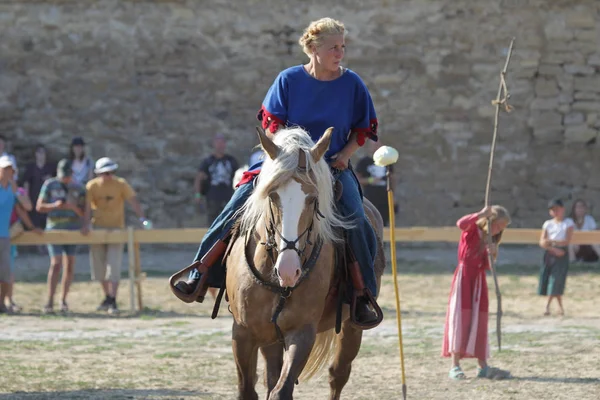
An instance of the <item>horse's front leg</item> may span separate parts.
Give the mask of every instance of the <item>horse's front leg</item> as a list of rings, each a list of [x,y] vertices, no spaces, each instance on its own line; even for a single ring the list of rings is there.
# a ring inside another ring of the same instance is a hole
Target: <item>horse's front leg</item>
[[[267,399],[280,378],[283,365],[283,358],[284,348],[283,343],[277,342],[279,343],[272,344],[268,346],[261,347],[261,351],[265,359],[266,367],[265,371],[267,388],[268,388]]]
[[[234,322],[232,332],[232,342],[233,352],[238,374],[238,388],[239,392],[238,397],[239,400],[258,400],[258,395],[255,390],[258,346],[250,332],[245,328]]]
[[[347,382],[350,376],[352,364],[360,349],[362,338],[362,330],[356,329],[348,319],[343,324],[341,332],[336,338],[337,342],[335,358],[329,369],[329,381],[331,390],[330,395],[330,400],[339,400],[343,388]]]
[[[311,325],[308,325],[295,331],[289,332],[285,334],[285,342],[287,349],[285,353],[282,371],[278,382],[268,398],[268,400],[291,400],[295,383],[307,362],[315,341],[316,335],[316,327]]]

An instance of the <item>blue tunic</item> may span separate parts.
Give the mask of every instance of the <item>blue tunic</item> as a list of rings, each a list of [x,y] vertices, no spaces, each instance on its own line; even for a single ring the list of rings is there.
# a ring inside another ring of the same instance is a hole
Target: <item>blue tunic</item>
[[[337,79],[329,81],[320,81],[313,77],[301,65],[288,68],[280,73],[269,90],[264,100],[258,117],[265,129],[269,128],[271,132],[276,132],[280,125],[287,126],[299,126],[306,130],[315,142],[319,139],[329,127],[334,127],[331,144],[325,156],[326,160],[330,162],[331,156],[341,151],[348,141],[349,134],[357,131],[359,145],[363,144],[366,137],[377,141],[377,119],[372,100],[366,85],[356,73],[348,69]]]
[[[15,195],[10,184],[9,183],[7,187],[3,187],[0,183],[0,238],[9,238],[10,236],[9,230],[10,222],[10,217],[14,208],[16,199]]]
[[[367,138],[377,141],[377,120],[372,100],[367,88],[358,75],[347,68],[340,77],[331,81],[319,81],[306,72],[303,66],[296,66],[285,70],[280,73],[266,95],[258,115],[264,129],[269,129],[273,134],[282,126],[299,126],[306,129],[315,143],[329,127],[334,127],[331,144],[324,158],[330,162],[331,156],[342,150],[347,143],[350,133],[357,132],[357,141],[361,146]],[[345,188],[341,198],[337,205],[339,212],[356,226],[347,231],[347,239],[360,266],[365,284],[373,295],[377,295],[377,282],[373,267],[377,249],[376,236],[364,213],[358,180],[350,169],[339,172],[337,178]],[[248,171],[233,196],[220,215],[212,224],[202,241],[195,260],[200,260],[216,242],[229,232],[235,221],[237,213],[253,191],[253,185],[249,184],[260,171],[261,162],[252,167],[254,171]],[[223,280],[223,268],[210,268],[209,284],[218,288]],[[190,274],[190,279],[199,279],[199,271],[193,270]]]

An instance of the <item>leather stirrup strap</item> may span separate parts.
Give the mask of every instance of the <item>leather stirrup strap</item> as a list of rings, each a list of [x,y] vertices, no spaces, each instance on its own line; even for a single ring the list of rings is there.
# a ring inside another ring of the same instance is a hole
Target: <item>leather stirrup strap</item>
[[[214,304],[213,311],[211,317],[211,319],[215,319],[218,315],[218,314],[223,296],[226,290],[226,273],[222,284],[220,288]]]
[[[357,327],[364,330],[373,328],[379,325],[383,319],[383,313],[371,292],[365,285],[359,265],[354,256],[350,248],[348,248],[348,259],[347,266],[352,282],[354,290],[353,293],[350,308],[350,317],[353,324]],[[357,320],[356,313],[357,302],[359,297],[363,297],[366,302],[371,305],[377,316],[376,320],[371,323],[362,323]]]
[[[224,240],[218,240],[199,261],[196,261],[190,265],[174,274],[170,277],[169,282],[171,290],[176,297],[187,303],[191,303],[197,300],[204,300],[199,298],[203,290],[205,294],[208,287],[208,269],[212,267],[225,253],[230,235],[228,234]],[[186,294],[176,287],[176,283],[185,275],[190,273],[193,269],[197,269],[202,274],[199,282],[194,290],[192,294]]]

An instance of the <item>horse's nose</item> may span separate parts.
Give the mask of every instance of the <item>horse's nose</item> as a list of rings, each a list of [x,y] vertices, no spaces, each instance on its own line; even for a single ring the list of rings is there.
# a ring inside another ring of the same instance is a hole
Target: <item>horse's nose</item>
[[[283,251],[279,256],[276,265],[276,269],[279,280],[280,286],[285,287],[294,287],[300,277],[301,273],[299,258],[295,252],[287,251]]]
[[[294,267],[293,272],[289,273],[289,274],[280,270],[279,275],[279,282],[281,287],[293,287],[295,286],[297,282],[301,272],[299,268],[295,268]],[[283,267],[283,271],[287,270]]]

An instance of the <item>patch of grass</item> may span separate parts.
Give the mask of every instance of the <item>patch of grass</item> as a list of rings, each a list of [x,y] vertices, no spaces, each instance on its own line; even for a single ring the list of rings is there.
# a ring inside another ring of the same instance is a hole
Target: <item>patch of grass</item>
[[[88,354],[96,354],[113,350],[114,349],[109,346],[97,345],[96,346],[92,346],[87,348],[84,352]]]
[[[161,326],[170,327],[177,327],[186,326],[190,325],[190,321],[181,320],[179,321],[172,321],[166,324],[161,325]]]
[[[180,357],[184,354],[181,352],[165,352],[167,353],[154,354],[154,356],[153,357],[157,359],[172,358],[182,358]]]
[[[1,365],[0,386],[2,392],[30,392],[31,398],[65,399],[94,398],[101,399],[146,398],[196,398],[227,399],[236,397],[237,378],[231,347],[231,319],[225,311],[216,321],[209,319],[213,304],[183,304],[172,295],[161,278],[148,278],[143,284],[145,311],[138,315],[116,318],[89,312],[99,303],[98,284],[85,282],[74,284],[70,297],[77,318],[38,317],[39,305],[43,303],[44,284],[20,283],[24,292],[41,295],[23,299],[25,308],[37,311],[17,317],[9,316],[0,319],[0,330],[6,336],[0,341]],[[523,380],[496,382],[473,380],[460,384],[447,381],[449,362],[439,356],[449,291],[454,265],[432,262],[408,263],[398,277],[403,315],[404,349],[409,397],[450,400],[511,398],[596,399],[598,376],[595,347],[600,338],[600,324],[595,305],[600,278],[597,273],[582,273],[568,277],[565,301],[568,317],[551,319],[541,317],[546,300],[534,295],[537,284],[537,265],[526,268],[531,274],[506,272],[517,266],[500,266],[499,276],[503,297],[503,351],[496,352],[495,325],[496,306],[492,279],[488,277],[490,305],[489,336],[493,365],[508,369]],[[397,398],[401,390],[398,346],[395,321],[395,300],[391,277],[388,273],[383,279],[380,302],[386,313],[382,327],[364,333],[361,350],[353,365],[351,378],[341,398],[372,399]],[[326,369],[323,377],[299,385],[295,389],[298,398],[328,398],[329,387]],[[260,355],[257,388],[260,398],[267,397],[262,382],[264,364]],[[464,369],[471,378],[476,368],[476,360],[465,360]],[[61,332],[73,329],[74,339],[59,338]],[[126,303],[129,293],[125,284],[119,301]],[[190,393],[174,394],[167,391],[190,387]],[[107,331],[105,338],[98,332]]]

